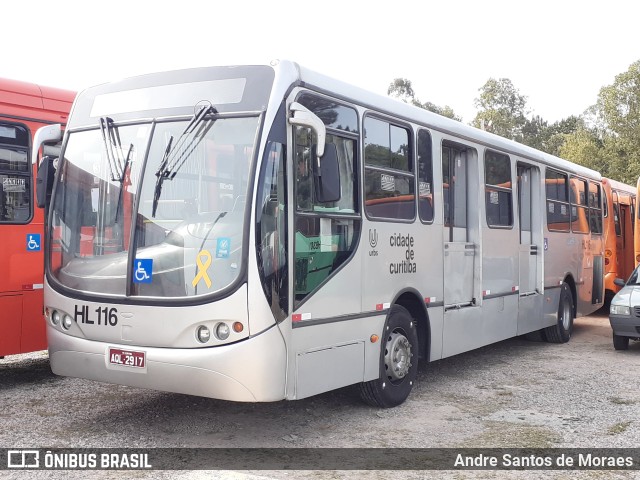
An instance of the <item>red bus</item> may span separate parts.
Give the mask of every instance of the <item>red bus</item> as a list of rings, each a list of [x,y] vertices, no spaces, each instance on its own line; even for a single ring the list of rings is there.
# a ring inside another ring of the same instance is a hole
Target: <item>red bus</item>
[[[621,288],[613,283],[616,278],[627,279],[635,268],[636,262],[634,255],[634,221],[636,206],[636,187],[624,184],[614,180],[603,178],[602,182],[604,195],[604,226],[605,248],[605,297],[609,302]]]
[[[45,324],[43,314],[43,266],[44,210],[35,205],[35,178],[37,167],[30,151],[35,133],[40,127],[53,124],[65,125],[76,92],[37,85],[25,82],[0,78],[0,358],[9,355],[46,349]]]

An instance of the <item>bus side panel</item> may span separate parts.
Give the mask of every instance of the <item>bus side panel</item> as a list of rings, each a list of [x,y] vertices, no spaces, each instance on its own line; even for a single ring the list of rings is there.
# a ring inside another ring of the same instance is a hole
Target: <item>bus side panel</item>
[[[429,325],[425,326],[429,333],[428,344],[423,346],[430,352],[429,360],[441,359],[443,327],[442,305],[444,301],[444,288],[443,281],[444,271],[441,217],[437,218],[437,209],[435,223],[426,225],[417,220],[412,224],[377,221],[365,221],[363,229],[360,250],[364,259],[362,263],[362,308],[364,312],[375,311],[378,305],[392,304],[403,291],[418,292],[419,300],[430,305],[427,311]],[[436,188],[435,205],[439,205],[441,198]],[[438,170],[434,167],[434,178],[438,178]]]
[[[346,320],[316,325],[309,325],[293,328],[291,336],[293,345],[295,345],[295,357],[291,365],[293,384],[288,389],[288,399],[300,399],[319,393],[357,383],[378,378],[379,374],[380,341],[374,343],[370,341],[371,335],[382,331],[386,315],[375,315],[370,317]]]
[[[572,275],[577,282],[576,276],[579,275],[581,268],[581,254],[577,242],[576,235],[570,233],[547,231],[545,235],[544,270],[544,284],[545,290],[550,288],[559,287],[568,275]]]
[[[544,294],[545,300],[543,304],[544,311],[543,328],[557,324],[558,320],[558,313],[561,288],[557,287],[545,288]]]
[[[46,323],[43,314],[43,291],[42,286],[38,286],[35,290],[24,292],[23,297],[22,337],[21,340],[21,352],[29,352],[47,349],[46,330]]]
[[[483,240],[482,276],[483,280],[483,290],[488,298],[482,300],[483,310],[483,321],[487,327],[483,333],[489,343],[512,337],[518,334],[519,282],[519,275],[520,261],[518,232],[517,228],[501,229],[484,227],[482,232]],[[500,298],[489,298],[495,295],[500,295]]]
[[[0,338],[6,334],[10,336],[17,332],[18,338],[18,348],[8,352],[0,348],[0,355],[4,355],[29,352],[46,348],[45,324],[43,314],[43,249],[42,240],[44,236],[42,223],[33,222],[26,225],[5,225],[2,229],[2,250],[0,254],[0,272],[4,272],[0,277],[0,294],[15,295],[7,298],[20,298],[19,305],[12,302],[12,309],[0,308],[0,316],[3,320],[3,325],[0,329]],[[40,241],[39,250],[27,251],[28,237],[39,234]],[[36,217],[41,217],[42,212],[37,212]],[[7,334],[5,329],[9,329],[11,333]]]
[[[15,320],[22,318],[22,311],[23,299],[22,295],[0,295],[0,311],[3,313],[0,316],[0,356],[15,354],[20,353],[20,347],[21,323]]]
[[[468,351],[515,336],[517,328],[517,317],[518,295],[509,296],[483,300],[482,306],[446,310],[445,315],[445,326],[443,348],[443,358]]]

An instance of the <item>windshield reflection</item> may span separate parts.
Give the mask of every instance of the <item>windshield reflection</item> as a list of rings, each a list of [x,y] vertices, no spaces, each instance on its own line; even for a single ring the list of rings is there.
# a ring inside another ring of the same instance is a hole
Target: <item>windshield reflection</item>
[[[105,142],[99,129],[70,134],[54,200],[51,231],[52,249],[49,268],[54,277],[64,286],[89,293],[157,297],[186,297],[211,293],[229,286],[238,278],[242,263],[242,244],[249,173],[259,117],[220,119],[200,131],[201,136],[180,160],[180,166],[164,179],[161,195],[157,194],[157,173],[173,139],[181,137],[189,120],[140,125],[110,126],[106,133],[119,141]],[[121,159],[116,168],[121,175],[113,175],[114,159]],[[148,150],[149,154],[143,169],[142,154]],[[117,150],[112,154],[106,146]]]

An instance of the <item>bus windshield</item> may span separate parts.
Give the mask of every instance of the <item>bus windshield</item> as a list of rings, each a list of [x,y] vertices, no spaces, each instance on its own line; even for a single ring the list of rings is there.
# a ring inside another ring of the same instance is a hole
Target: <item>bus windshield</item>
[[[108,119],[100,119],[100,128],[70,132],[61,163],[52,210],[50,272],[59,283],[68,288],[88,293],[126,296],[182,298],[210,294],[228,287],[237,280],[241,271],[245,205],[248,192],[249,173],[259,121],[258,116],[216,118],[212,115],[186,136],[193,119],[186,119],[119,125]]]

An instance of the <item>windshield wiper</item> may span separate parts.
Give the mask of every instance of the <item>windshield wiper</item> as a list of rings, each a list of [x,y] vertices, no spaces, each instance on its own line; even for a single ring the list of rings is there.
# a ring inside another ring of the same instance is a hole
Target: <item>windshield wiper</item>
[[[125,156],[123,158],[123,151],[118,128],[113,125],[113,119],[106,117],[100,117],[100,127],[102,134],[106,152],[110,173],[110,177],[111,181],[118,182],[120,187],[114,219],[114,225],[116,229],[115,237],[122,237],[118,233],[118,221],[121,211],[121,207],[124,194],[124,184],[130,165],[131,154],[133,149],[133,143],[131,143]],[[119,238],[122,246],[123,239]]]
[[[174,148],[172,148],[173,136],[171,136],[164,153],[163,158],[158,169],[155,174],[157,178],[154,192],[154,196],[152,208],[152,218],[155,218],[158,205],[162,190],[162,185],[165,180],[173,180],[186,161],[215,122],[215,118],[210,118],[205,122],[208,116],[215,115],[219,112],[211,105],[206,106],[202,106],[192,119],[178,139]]]
[[[168,162],[169,154],[171,151],[171,149],[174,136],[171,136],[168,142],[159,168],[156,174],[156,183],[154,191],[154,196],[152,210],[152,218],[155,218],[157,208],[162,189],[162,184],[165,178],[168,177],[164,174],[168,172],[167,166]]]
[[[106,152],[110,173],[110,177],[111,181],[118,181],[121,185],[124,180],[125,174],[130,158],[131,152],[134,144],[130,144],[128,152],[123,159],[122,146],[118,129],[113,124],[113,119],[106,117],[100,117],[100,127]]]

